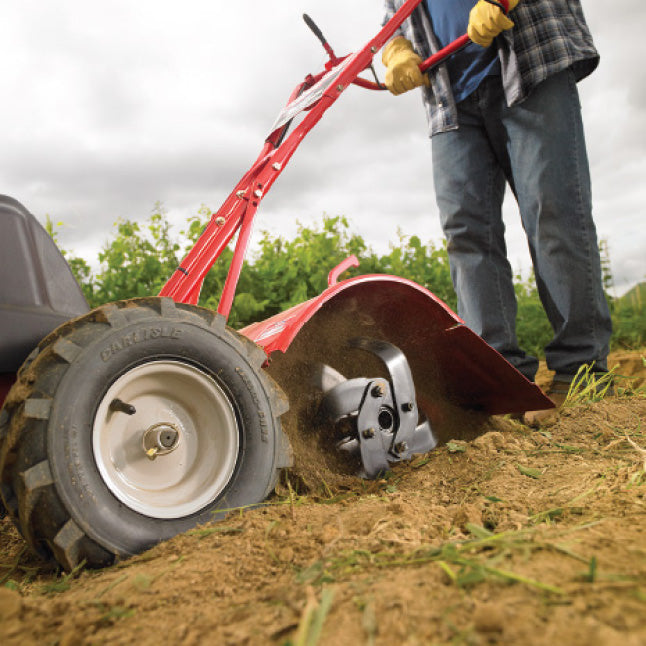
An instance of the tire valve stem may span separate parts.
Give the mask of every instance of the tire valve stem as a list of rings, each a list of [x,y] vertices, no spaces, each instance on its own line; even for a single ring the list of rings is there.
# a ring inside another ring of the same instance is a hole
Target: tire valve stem
[[[124,413],[128,415],[134,415],[136,412],[136,408],[132,405],[124,402],[116,397],[109,405],[109,409],[114,412],[120,412]]]

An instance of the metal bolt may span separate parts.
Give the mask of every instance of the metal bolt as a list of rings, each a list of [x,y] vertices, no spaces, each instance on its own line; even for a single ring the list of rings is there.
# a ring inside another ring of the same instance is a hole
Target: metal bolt
[[[375,432],[374,428],[367,428],[369,429],[365,429],[362,433],[363,438],[368,439],[372,438],[375,436]]]
[[[342,92],[344,90],[344,86],[341,84],[340,84],[336,86],[336,90],[339,92]]]
[[[374,54],[377,53],[378,49],[376,46],[372,46],[371,48],[371,52]]]
[[[401,408],[403,412],[412,412],[414,408],[414,404],[411,402],[406,402],[402,404]]]
[[[225,218],[221,216],[216,218],[215,222],[217,226],[223,226],[225,223]]]
[[[280,163],[276,162],[272,165],[272,167],[275,171],[279,171],[282,169],[282,165]]]
[[[128,415],[133,415],[136,413],[136,409],[133,405],[126,403],[121,400],[117,398],[112,401],[109,406],[109,409],[114,412],[120,412],[124,413]]]
[[[405,442],[400,442],[395,445],[395,451],[399,454],[405,453],[408,449],[407,443]]]
[[[263,196],[263,192],[259,189],[258,188],[255,192],[254,190],[254,196],[258,198],[260,198]]]
[[[371,393],[372,397],[376,398],[383,397],[385,390],[383,384],[379,383],[378,383],[371,389]]]

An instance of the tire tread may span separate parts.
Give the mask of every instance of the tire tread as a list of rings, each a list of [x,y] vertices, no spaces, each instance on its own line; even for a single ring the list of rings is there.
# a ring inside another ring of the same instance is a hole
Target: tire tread
[[[41,342],[18,372],[18,380],[10,392],[5,405],[0,433],[4,438],[0,446],[0,493],[7,511],[32,550],[46,559],[55,558],[66,570],[72,570],[85,560],[88,566],[102,567],[109,564],[117,555],[107,551],[84,532],[64,506],[56,488],[49,462],[38,447],[46,445],[48,422],[58,384],[84,348],[130,323],[157,318],[167,318],[189,322],[209,330],[244,357],[256,373],[268,399],[278,434],[274,454],[274,477],[267,487],[267,496],[275,486],[280,469],[292,464],[290,444],[286,434],[282,431],[279,418],[288,408],[287,399],[273,379],[264,370],[258,370],[267,360],[264,350],[247,338],[227,327],[223,317],[212,311],[162,298],[155,297],[116,302],[102,306],[81,317],[65,323]]]

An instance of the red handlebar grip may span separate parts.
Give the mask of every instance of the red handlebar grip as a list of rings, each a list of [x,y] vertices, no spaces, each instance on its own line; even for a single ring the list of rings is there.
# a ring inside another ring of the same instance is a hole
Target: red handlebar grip
[[[498,3],[501,4],[504,10],[504,12],[506,15],[509,11],[509,0],[498,0]]]
[[[437,52],[420,64],[420,71],[425,72],[441,63],[453,54],[471,42],[467,34],[465,34]]]

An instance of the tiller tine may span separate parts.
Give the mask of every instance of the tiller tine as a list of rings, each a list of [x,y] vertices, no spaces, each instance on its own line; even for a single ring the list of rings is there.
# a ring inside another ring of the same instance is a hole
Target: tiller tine
[[[320,384],[324,394],[319,409],[319,419],[337,423],[341,420],[350,418],[352,431],[337,444],[337,449],[360,454],[365,478],[373,478],[390,469],[390,463],[411,459],[413,455],[428,452],[437,446],[437,440],[427,419],[420,423],[412,374],[404,353],[394,345],[384,341],[358,337],[349,342],[351,348],[367,351],[378,357],[386,367],[389,377],[345,379],[340,373],[328,366],[324,366],[320,375]]]

